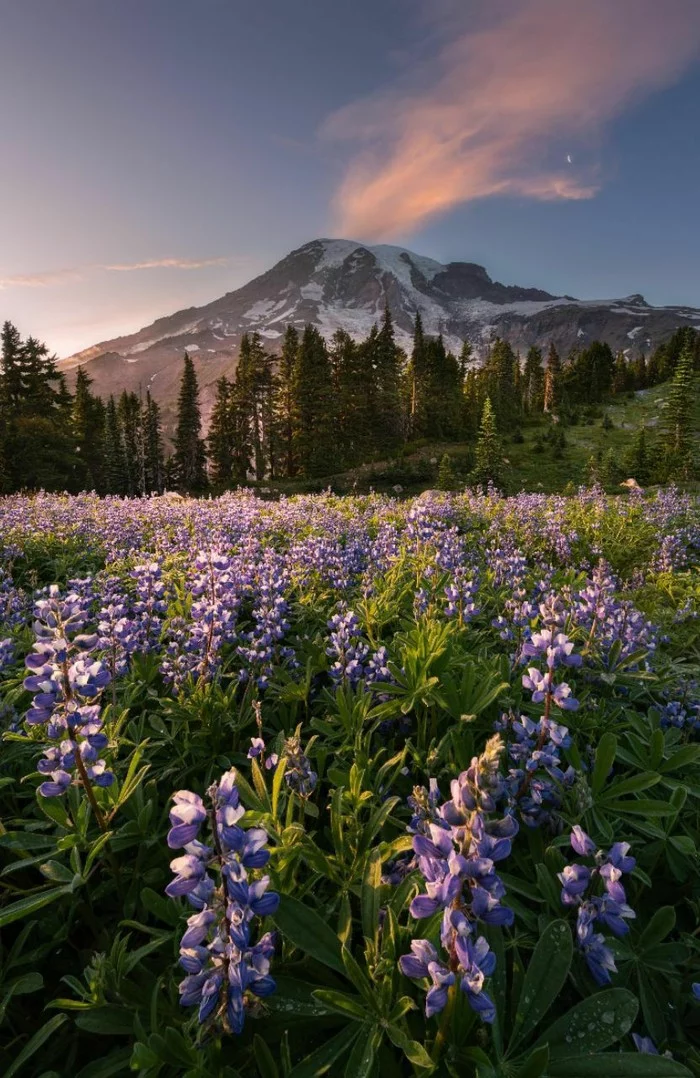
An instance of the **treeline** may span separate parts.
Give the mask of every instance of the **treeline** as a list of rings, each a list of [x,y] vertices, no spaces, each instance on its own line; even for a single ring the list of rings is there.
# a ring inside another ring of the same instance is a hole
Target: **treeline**
[[[68,389],[64,375],[57,370],[55,358],[32,336],[23,341],[15,326],[5,321],[0,336],[0,492],[31,489],[79,491],[91,488],[101,493],[141,494],[162,491],[165,483],[164,451],[159,408],[148,392],[142,401],[138,396],[124,392],[116,402],[112,397],[106,404],[91,392],[91,380],[82,368],[78,368],[73,394]]]
[[[688,328],[680,329],[649,357],[614,354],[607,344],[596,341],[561,358],[553,344],[545,353],[532,347],[523,360],[504,339],[495,339],[484,362],[479,366],[468,341],[455,356],[441,338],[426,335],[417,313],[410,356],[397,345],[391,313],[387,306],[381,323],[361,342],[339,329],[328,344],[315,327],[287,328],[279,355],[267,352],[260,334],[243,335],[235,376],[219,379],[207,437],[203,436],[197,376],[189,355],[184,356],[172,453],[165,459],[159,407],[147,391],[144,399],[127,391],[105,403],[91,392],[91,380],[80,367],[72,395],[45,346],[30,337],[24,342],[10,322],[3,327],[0,381],[0,482],[3,490],[37,487],[135,495],[174,489],[195,492],[266,479],[321,478],[431,442],[460,442],[474,445],[474,481],[501,480],[503,469],[500,436],[517,441],[520,425],[539,417],[545,419],[545,437],[555,445],[564,442],[563,430],[585,410],[611,397],[672,379],[673,388],[666,421],[663,455],[667,475],[692,472],[692,405],[694,372],[700,367],[700,333]],[[658,456],[645,432],[636,432],[628,450],[630,462]],[[605,461],[591,462],[590,470],[602,473]]]

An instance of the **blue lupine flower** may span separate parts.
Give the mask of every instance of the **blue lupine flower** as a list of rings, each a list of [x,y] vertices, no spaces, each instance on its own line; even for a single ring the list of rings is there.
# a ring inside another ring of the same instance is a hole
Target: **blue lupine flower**
[[[601,985],[610,983],[610,972],[616,972],[614,957],[603,934],[594,930],[599,925],[606,928],[616,936],[621,937],[629,931],[628,920],[636,918],[635,912],[627,903],[621,876],[634,868],[636,863],[633,857],[628,856],[629,844],[617,842],[606,853],[599,849],[578,824],[572,831],[570,841],[574,850],[582,856],[594,856],[596,866],[592,867],[575,863],[567,866],[557,875],[562,884],[561,900],[564,905],[578,907],[576,930],[577,943],[596,982]],[[602,880],[605,893],[599,896],[588,893],[597,880]]]
[[[430,977],[432,984],[427,993],[425,1010],[428,1017],[443,1009],[446,1004],[450,987],[459,982],[472,1008],[487,1022],[493,1022],[495,1015],[493,1003],[483,989],[484,980],[494,972],[495,959],[484,937],[476,935],[476,922],[504,925],[513,923],[513,912],[501,903],[505,889],[495,870],[495,863],[507,857],[518,826],[514,818],[490,819],[487,814],[495,809],[495,801],[504,788],[497,768],[504,744],[497,735],[489,741],[482,756],[473,759],[470,767],[451,783],[451,799],[445,802],[433,816],[434,807],[424,791],[414,791],[413,806],[419,810],[412,821],[414,859],[425,881],[425,892],[416,896],[410,904],[410,914],[419,920],[443,909],[441,941],[450,961],[442,964],[434,947],[427,940],[413,940],[410,954],[400,958],[400,968],[405,975],[417,979]]]
[[[206,791],[212,808],[208,813],[200,796],[189,791],[179,791],[174,795],[168,844],[173,847],[184,844],[185,854],[170,863],[176,878],[166,887],[166,894],[173,898],[185,896],[198,912],[189,917],[180,945],[180,964],[187,975],[179,986],[181,1002],[184,1006],[197,1006],[199,1022],[221,1021],[225,1030],[237,1034],[242,1031],[246,1013],[253,1005],[253,997],[263,998],[275,991],[275,983],[269,973],[275,938],[273,933],[266,933],[254,945],[251,940],[251,926],[254,919],[274,914],[279,906],[279,895],[268,890],[269,876],[253,880],[249,874],[266,865],[270,855],[266,847],[268,835],[261,827],[246,829],[239,824],[245,814],[236,782],[236,772],[232,769]],[[196,837],[200,827],[208,817],[212,830],[212,846],[203,845]]]

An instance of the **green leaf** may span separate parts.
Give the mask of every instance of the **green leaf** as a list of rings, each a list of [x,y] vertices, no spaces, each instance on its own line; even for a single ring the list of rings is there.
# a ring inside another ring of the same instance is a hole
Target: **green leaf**
[[[606,812],[623,813],[637,815],[661,817],[674,814],[674,807],[663,801],[658,800],[634,799],[627,800],[605,800],[604,805]]]
[[[602,805],[608,800],[619,796],[623,794],[636,793],[649,788],[657,784],[661,779],[660,775],[655,772],[644,772],[627,778],[612,782],[604,795],[600,798]]]
[[[279,908],[273,918],[282,934],[304,953],[340,973],[345,975],[345,969],[342,958],[340,941],[328,924],[311,908],[289,895],[282,895]]]
[[[643,949],[652,947],[661,942],[669,935],[675,926],[676,920],[675,908],[671,906],[666,906],[657,910],[652,917],[640,937],[639,947]]]
[[[114,1075],[124,1075],[127,1071],[131,1054],[131,1048],[118,1049],[104,1057],[90,1062],[77,1073],[76,1078],[110,1078]]]
[[[314,997],[315,986],[284,975],[276,975],[275,979],[277,986],[277,991],[265,1001],[266,1010],[292,1017],[325,1017],[336,1012],[335,1010],[323,1004]]]
[[[529,963],[517,1006],[512,1034],[509,1044],[511,1049],[531,1034],[546,1014],[566,983],[573,955],[573,947],[570,927],[562,920],[557,920],[547,926],[536,946]]]
[[[44,983],[42,974],[35,972],[31,972],[20,976],[15,980],[7,983],[3,986],[15,996],[32,993],[41,989]]]
[[[358,1027],[351,1023],[332,1038],[326,1041],[318,1048],[293,1068],[288,1078],[318,1078],[327,1073],[329,1069],[338,1058],[346,1053],[358,1035]]]
[[[526,1062],[521,1069],[517,1071],[517,1078],[540,1078],[545,1073],[549,1060],[549,1049],[548,1045],[544,1045],[529,1054]],[[569,1078],[573,1078],[570,1074]]]
[[[375,1011],[379,1011],[379,997],[375,989],[366,976],[353,956],[348,948],[344,946],[342,949],[342,957],[346,974],[356,989],[364,998],[366,1003],[371,1010]]]
[[[591,783],[591,788],[594,796],[598,796],[602,792],[615,759],[617,748],[617,737],[609,731],[602,735],[596,751],[595,760]]]
[[[271,1052],[265,1041],[256,1033],[253,1040],[253,1049],[258,1070],[261,1078],[279,1078],[279,1071]]]
[[[681,1064],[661,1056],[625,1052],[596,1054],[585,1057],[578,1056],[557,1059],[549,1065],[548,1074],[551,1078],[607,1078],[692,1078],[690,1071]]]
[[[37,894],[20,900],[11,904],[0,911],[0,928],[24,917],[38,910],[65,895],[72,892],[73,888],[71,884],[44,891]]]
[[[361,899],[362,925],[365,938],[376,942],[378,926],[381,889],[382,857],[379,850],[375,849],[367,860],[367,865],[361,889]]]
[[[549,1044],[551,1060],[574,1055],[586,1056],[606,1048],[620,1039],[629,1031],[636,1017],[639,1005],[635,996],[625,989],[611,988],[597,993],[582,1001],[553,1023],[538,1039],[534,1047]]]
[[[669,759],[659,766],[658,770],[664,774],[697,762],[700,757],[700,745],[696,744],[689,744],[681,748],[672,755]]]
[[[362,1029],[358,1035],[347,1063],[345,1071],[345,1078],[369,1078],[373,1068],[376,1052],[382,1040],[383,1032],[375,1026],[367,1026]]]
[[[14,1058],[9,1067],[5,1072],[4,1078],[12,1078],[59,1028],[67,1020],[67,1016],[59,1013],[47,1021],[34,1035],[24,1047]]]
[[[433,1070],[435,1065],[429,1054],[423,1046],[419,1042],[409,1039],[397,1026],[391,1025],[387,1027],[388,1035],[393,1044],[402,1050],[409,1061],[416,1066]]]
[[[316,989],[313,994],[314,998],[331,1010],[340,1013],[354,1021],[366,1022],[371,1013],[360,998],[332,989]]]
[[[133,1015],[122,1007],[111,1005],[107,1005],[82,1012],[75,1019],[75,1024],[80,1028],[88,1032],[105,1035],[128,1035],[133,1033]]]
[[[287,768],[287,759],[284,755],[278,762],[273,779],[271,801],[273,818],[277,819],[278,815],[279,799],[284,780],[285,773]]]

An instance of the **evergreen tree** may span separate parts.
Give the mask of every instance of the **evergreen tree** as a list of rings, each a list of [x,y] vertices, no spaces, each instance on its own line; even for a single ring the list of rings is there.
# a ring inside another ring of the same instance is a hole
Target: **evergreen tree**
[[[184,491],[198,492],[204,489],[207,483],[205,446],[201,436],[201,418],[197,376],[191,359],[185,351],[177,408],[177,423],[174,444],[174,472],[178,488]]]
[[[128,481],[122,434],[116,403],[111,395],[106,406],[104,434],[104,461],[103,466],[105,493],[119,495],[127,494]]]
[[[103,402],[91,393],[92,381],[81,364],[77,369],[75,389],[71,407],[70,423],[75,442],[75,450],[79,457],[79,485],[84,489],[103,490],[103,441],[105,414]]]
[[[691,478],[694,470],[693,451],[694,361],[691,342],[687,341],[686,345],[680,354],[675,368],[667,405],[666,424],[668,433],[667,452],[668,467],[671,475],[687,479]]]
[[[441,459],[439,464],[437,480],[437,486],[439,490],[446,491],[453,490],[457,484],[457,479],[453,469],[451,459],[448,454],[444,454]]]
[[[644,485],[649,481],[652,468],[652,462],[646,439],[646,430],[642,424],[637,431],[634,439],[624,457],[624,466],[628,476],[636,479],[639,484]]]
[[[142,416],[142,433],[144,461],[144,485],[147,493],[161,493],[164,488],[165,477],[164,454],[161,425],[160,408],[148,390]]]
[[[288,325],[284,337],[279,364],[278,379],[274,410],[275,422],[279,448],[279,459],[282,476],[291,477],[295,474],[296,467],[294,457],[294,395],[295,371],[299,346],[299,335],[294,326]]]
[[[550,413],[555,412],[560,403],[561,383],[561,373],[562,369],[560,357],[552,341],[547,357],[543,391],[543,411]]]
[[[336,466],[336,424],[334,412],[331,365],[324,339],[315,327],[307,325],[304,330],[298,352],[295,368],[293,392],[294,410],[294,452],[300,474],[306,477],[314,477],[332,474]]]
[[[418,438],[426,436],[427,418],[428,371],[427,341],[424,335],[421,315],[418,311],[415,317],[413,347],[409,366],[407,371],[408,393],[408,424],[410,438]]]
[[[227,485],[233,478],[233,471],[236,433],[233,421],[234,416],[233,399],[233,385],[223,376],[216,384],[216,396],[213,408],[207,444],[207,450],[210,463],[210,476],[216,485]]]
[[[402,439],[401,378],[401,351],[396,343],[392,315],[387,302],[385,306],[382,324],[376,339],[376,346],[374,356],[374,367],[376,386],[376,412],[374,418],[374,442],[380,453],[391,453],[397,449]]]
[[[618,455],[615,450],[611,447],[607,451],[603,459],[601,471],[601,476],[603,484],[608,488],[616,487],[621,482],[621,473]]]
[[[526,411],[531,414],[537,414],[543,410],[544,400],[544,371],[542,365],[542,354],[540,349],[534,346],[529,349],[526,357],[522,388],[523,404]]]
[[[490,482],[498,487],[502,485],[504,464],[502,448],[497,429],[496,417],[489,396],[484,404],[475,457],[474,482],[485,486]]]
[[[126,469],[127,493],[133,495],[145,493],[145,457],[144,452],[141,402],[136,394],[123,391],[117,405],[124,460]]]
[[[371,455],[373,448],[373,428],[376,421],[375,411],[376,403],[374,368],[377,340],[377,333],[375,327],[368,340],[357,345],[345,330],[339,328],[333,336],[329,353],[337,419],[337,440],[339,463],[342,467],[352,467]]]

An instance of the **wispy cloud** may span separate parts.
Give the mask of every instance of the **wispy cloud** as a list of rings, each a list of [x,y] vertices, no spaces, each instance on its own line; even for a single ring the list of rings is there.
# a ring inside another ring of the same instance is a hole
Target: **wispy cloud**
[[[64,269],[62,270],[39,272],[28,274],[11,275],[0,278],[0,289],[17,287],[40,288],[81,279],[81,273],[74,269]]]
[[[218,265],[222,265],[229,261],[225,256],[205,259],[189,259],[167,258],[146,261],[128,264],[109,264],[97,268],[109,271],[127,272],[159,268],[169,268],[186,270],[203,268]]]
[[[451,38],[431,60],[418,65],[413,78],[335,112],[323,126],[323,136],[351,141],[358,147],[335,196],[338,233],[369,239],[393,238],[411,231],[456,205],[489,196],[508,194],[540,199],[583,199],[592,197],[602,183],[595,150],[605,125],[639,97],[673,82],[700,52],[700,2],[694,0],[511,0],[490,9],[501,13],[500,21],[477,29],[467,26],[463,4],[455,26],[455,6],[441,7]],[[576,149],[572,166],[565,155]]]
[[[127,272],[158,269],[196,270],[208,267],[226,264],[232,260],[226,256],[202,259],[164,258],[132,263],[99,264],[53,271],[41,271],[28,274],[19,274],[0,277],[0,290],[11,288],[38,288],[64,284],[70,282],[83,280],[95,273],[104,272]]]

